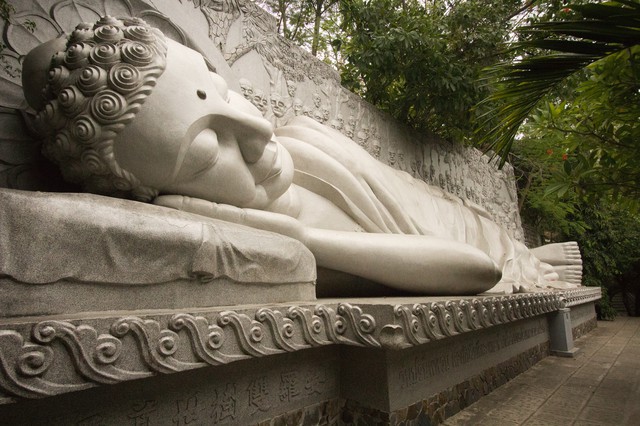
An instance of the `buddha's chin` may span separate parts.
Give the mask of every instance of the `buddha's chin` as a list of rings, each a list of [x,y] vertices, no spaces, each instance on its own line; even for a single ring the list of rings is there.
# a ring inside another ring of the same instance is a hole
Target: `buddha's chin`
[[[280,161],[276,168],[275,166],[265,179],[256,185],[256,191],[253,200],[245,207],[264,210],[266,209],[288,191],[292,184],[293,180],[294,168],[292,160],[288,152],[279,146],[280,155],[279,157]]]
[[[274,178],[266,181],[256,186],[256,191],[254,199],[243,207],[261,210],[264,210],[287,192],[291,184],[285,179],[281,179],[281,176],[274,176]]]

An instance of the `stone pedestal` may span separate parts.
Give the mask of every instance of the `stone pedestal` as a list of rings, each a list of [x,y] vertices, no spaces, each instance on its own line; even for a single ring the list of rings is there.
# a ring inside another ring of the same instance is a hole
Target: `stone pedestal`
[[[549,353],[554,317],[568,306],[584,332],[595,316],[592,303],[600,297],[599,288],[585,288],[569,292],[552,292],[494,297],[353,299],[205,308],[92,313],[3,319],[0,330],[0,417],[8,424],[157,424],[362,424],[385,423],[396,424],[406,420],[435,423],[440,422],[530,367]]]
[[[551,353],[558,356],[569,357],[573,357],[579,350],[579,348],[574,347],[572,330],[571,325],[571,310],[568,308],[562,308],[549,316],[550,342]]]

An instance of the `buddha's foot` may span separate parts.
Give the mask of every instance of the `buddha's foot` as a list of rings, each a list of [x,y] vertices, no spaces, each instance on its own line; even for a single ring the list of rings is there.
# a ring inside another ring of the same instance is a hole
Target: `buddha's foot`
[[[540,260],[553,266],[568,265],[582,265],[582,260],[579,248],[578,243],[574,241],[570,241],[568,242],[549,244],[532,249],[531,252]]]
[[[555,272],[557,272],[559,276],[559,280],[570,284],[581,285],[582,281],[582,265],[559,265],[554,267]]]

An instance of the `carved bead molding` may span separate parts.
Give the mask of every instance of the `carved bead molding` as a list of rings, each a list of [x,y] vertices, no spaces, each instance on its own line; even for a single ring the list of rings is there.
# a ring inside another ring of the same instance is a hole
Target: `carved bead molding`
[[[601,287],[581,287],[581,288],[570,290],[566,290],[562,291],[562,300],[564,304],[563,308],[564,307],[570,307],[595,301],[600,299],[602,296]]]
[[[414,298],[419,303],[387,304],[382,301],[362,303],[358,306],[350,303],[279,305],[234,310],[200,309],[195,312],[138,312],[136,316],[111,316],[107,313],[89,318],[66,320],[57,318],[30,322],[28,318],[19,319],[13,324],[6,320],[0,331],[0,403],[12,402],[16,398],[37,398],[161,374],[177,372],[213,365],[227,364],[236,361],[334,344],[340,344],[389,349],[400,349],[555,311],[568,303],[585,303],[596,299],[596,292],[581,289],[569,293],[556,292],[453,299],[444,301],[425,298]],[[74,364],[70,369],[68,359]]]

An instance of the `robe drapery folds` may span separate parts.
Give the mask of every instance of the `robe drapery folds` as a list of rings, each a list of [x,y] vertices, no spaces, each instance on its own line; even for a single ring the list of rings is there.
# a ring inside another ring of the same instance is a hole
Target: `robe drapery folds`
[[[340,133],[309,118],[300,116],[293,119],[285,126],[276,129],[275,134],[291,155],[295,166],[294,183],[331,201],[367,232],[382,233],[424,235],[466,243],[483,251],[497,263],[503,272],[502,283],[523,283],[544,285],[545,281],[539,260],[521,243],[515,240],[502,228],[494,222],[483,208],[411,177],[408,173],[396,170],[376,160],[357,144]]]

